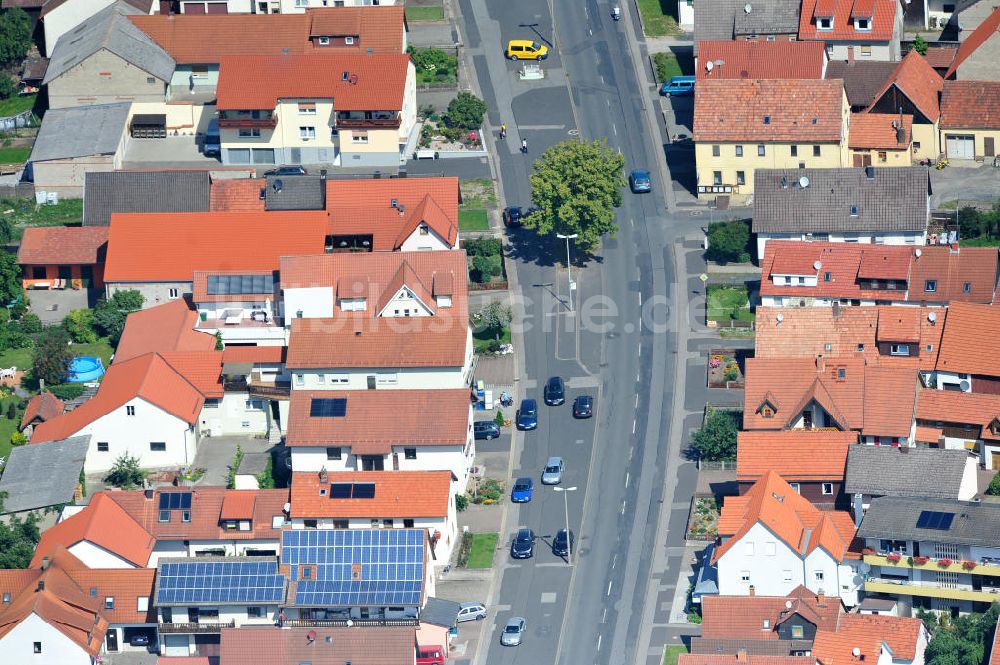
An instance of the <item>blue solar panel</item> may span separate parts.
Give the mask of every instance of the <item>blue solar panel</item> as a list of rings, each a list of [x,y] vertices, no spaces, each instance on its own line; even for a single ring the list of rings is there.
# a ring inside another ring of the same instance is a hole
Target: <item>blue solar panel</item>
[[[290,580],[297,580],[295,605],[324,607],[353,606],[419,605],[423,587],[425,545],[423,531],[416,529],[366,529],[338,530],[285,531],[282,535],[282,563],[290,565]],[[315,572],[310,579],[304,579],[300,569],[305,565],[315,566]]]
[[[155,602],[163,604],[194,603],[229,603],[242,604],[255,602],[276,604],[284,602],[285,577],[279,574],[276,561],[203,561],[191,560],[187,561],[161,563],[157,574],[158,588]]]

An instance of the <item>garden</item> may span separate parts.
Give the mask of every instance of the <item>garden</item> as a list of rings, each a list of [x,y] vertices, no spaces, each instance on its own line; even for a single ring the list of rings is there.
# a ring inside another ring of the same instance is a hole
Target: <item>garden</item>
[[[411,46],[408,50],[411,60],[414,64],[418,85],[430,87],[454,87],[457,83],[457,77],[458,63],[457,56],[444,50],[436,48],[416,48]],[[419,8],[407,8],[408,16],[411,11]]]
[[[499,301],[491,301],[473,316],[473,333],[474,351],[478,354],[499,354],[504,352],[505,348],[511,344],[511,333],[510,326],[512,319],[512,310],[507,304]]]
[[[419,149],[440,152],[480,151],[483,149],[481,133],[481,127],[487,108],[483,101],[469,92],[461,92],[452,99],[444,113],[440,113],[430,104],[419,109],[419,118],[422,123],[418,143]]]
[[[467,532],[463,534],[459,549],[457,566],[472,569],[487,569],[491,567],[498,540],[499,534],[494,532],[488,533],[475,533]]]
[[[717,528],[719,517],[719,509],[716,499],[711,496],[694,496],[689,519],[687,536],[688,540],[714,541],[717,536]]]
[[[494,207],[497,201],[496,192],[493,181],[485,178],[460,181],[461,198],[458,214],[459,230],[464,231],[486,231],[490,229],[488,214],[488,210]]]
[[[468,257],[469,276],[471,281],[470,290],[507,289],[506,278],[504,274],[503,249],[500,239],[493,237],[482,237],[467,239],[463,244]]]
[[[742,388],[744,384],[744,377],[736,351],[729,349],[712,349],[709,356],[707,387],[712,388]]]

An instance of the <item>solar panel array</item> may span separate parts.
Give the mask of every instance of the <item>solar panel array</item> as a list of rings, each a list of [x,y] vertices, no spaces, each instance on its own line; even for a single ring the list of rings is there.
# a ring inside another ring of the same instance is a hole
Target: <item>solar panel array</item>
[[[192,492],[161,492],[159,499],[159,510],[188,510],[191,508]]]
[[[258,275],[207,275],[207,295],[234,295],[257,294],[266,294],[274,292],[274,279],[272,274],[262,274]]]
[[[331,499],[346,499],[350,498],[361,499],[373,499],[375,496],[375,483],[331,483],[329,495]]]
[[[949,530],[954,517],[954,513],[934,511],[921,511],[916,524],[916,528],[940,530]]]
[[[344,417],[346,414],[346,398],[312,398],[310,406],[310,417]]]
[[[290,565],[290,579],[297,581],[294,604],[300,606],[322,607],[407,606],[420,604],[424,577],[424,531],[415,529],[335,529],[331,530],[291,530],[282,533],[282,564]]]
[[[193,559],[189,561],[161,563],[157,577],[157,587],[156,604],[202,603],[207,604],[281,604],[284,600],[286,578],[278,573],[278,566],[275,560],[260,561],[252,560],[201,560]]]

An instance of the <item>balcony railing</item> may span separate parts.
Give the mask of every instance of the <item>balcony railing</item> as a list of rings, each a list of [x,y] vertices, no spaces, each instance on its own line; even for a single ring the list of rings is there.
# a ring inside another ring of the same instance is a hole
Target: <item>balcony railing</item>
[[[224,118],[220,117],[218,123],[220,128],[237,129],[250,129],[254,128],[269,129],[276,127],[277,121],[277,117],[271,116],[272,117],[254,118]]]
[[[160,633],[220,633],[223,628],[235,628],[235,621],[227,622],[210,622],[188,623],[159,623],[158,629]]]
[[[1000,561],[995,562],[982,560],[974,561],[975,567],[967,567],[967,562],[959,559],[949,559],[949,565],[941,565],[941,559],[929,558],[922,563],[924,557],[912,557],[905,555],[900,555],[899,559],[894,561],[889,559],[886,555],[876,554],[865,554],[863,558],[865,562],[874,565],[898,568],[907,568],[945,572],[951,572],[967,574],[987,575],[1000,577]]]
[[[401,123],[400,117],[392,118],[338,118],[335,126],[339,129],[369,129],[392,128],[398,128]]]
[[[866,592],[950,599],[992,603],[1000,600],[1000,588],[991,588],[985,587],[979,591],[966,587],[945,586],[939,583],[935,583],[895,578],[868,578],[863,585]]]
[[[271,384],[265,383],[250,383],[246,389],[251,397],[258,397],[274,399],[289,399],[290,395],[291,387],[289,383],[275,383]]]
[[[287,620],[283,623],[284,627],[345,627],[349,625],[354,626],[368,627],[381,626],[415,626],[419,623],[417,619],[366,619],[350,620],[350,624],[347,620],[321,620],[301,619],[299,620]]]

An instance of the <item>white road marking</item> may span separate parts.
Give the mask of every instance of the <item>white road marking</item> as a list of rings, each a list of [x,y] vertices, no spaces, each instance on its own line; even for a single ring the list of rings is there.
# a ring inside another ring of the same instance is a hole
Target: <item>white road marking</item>
[[[617,136],[617,131],[616,126],[613,122],[612,126],[614,134]]]
[[[605,606],[602,617],[602,623],[606,623],[607,609]]]
[[[627,489],[629,485],[630,478],[630,474],[628,471],[626,474],[625,484],[625,488]]]
[[[623,500],[623,504],[620,512],[622,516],[624,514],[626,507],[626,502],[627,501]]]
[[[543,592],[540,597],[540,603],[544,604],[551,603],[555,603],[557,599],[557,595],[556,592]]]
[[[638,295],[638,303],[641,309],[642,303],[642,295],[640,291],[637,295]]]
[[[599,634],[597,644],[597,651],[600,651],[601,649],[602,637],[603,636]]]
[[[634,445],[632,446],[630,446],[629,455],[629,459],[630,461],[633,457],[634,451]]]
[[[642,350],[641,340],[638,344],[638,354],[641,358],[641,348]]]
[[[614,569],[617,559],[617,553],[615,553],[613,557],[613,559],[611,563],[611,568]]]
[[[588,29],[588,35],[591,36],[593,35],[592,31],[589,27]]]
[[[608,596],[610,596],[610,594],[612,586],[612,582],[610,579],[609,581],[606,594]]]
[[[633,421],[632,434],[634,434],[636,433],[637,425],[637,421],[635,418]]]
[[[637,393],[635,397],[635,406],[637,409],[639,402],[639,394]]]

